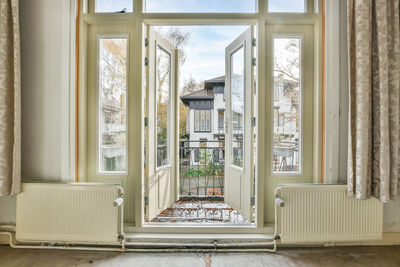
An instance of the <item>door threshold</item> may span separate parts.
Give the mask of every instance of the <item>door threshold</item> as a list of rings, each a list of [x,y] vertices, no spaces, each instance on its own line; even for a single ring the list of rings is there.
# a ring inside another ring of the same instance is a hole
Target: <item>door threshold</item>
[[[248,241],[251,242],[262,241],[266,241],[273,240],[274,236],[273,234],[177,234],[155,233],[126,233],[126,238],[127,242],[132,241],[138,242],[142,241],[153,242],[172,241],[170,242],[177,241],[216,241],[214,240],[230,242],[236,241],[244,242]]]
[[[152,238],[172,238],[170,237],[184,238],[193,237],[197,239],[202,237],[227,238],[232,238],[237,239],[250,237],[250,239],[257,238],[263,238],[273,237],[275,229],[273,225],[265,225],[261,228],[241,226],[226,226],[220,225],[219,227],[205,226],[193,226],[173,225],[167,225],[165,226],[159,225],[147,227],[137,227],[130,223],[124,223],[124,231],[127,236],[135,238],[141,237]]]

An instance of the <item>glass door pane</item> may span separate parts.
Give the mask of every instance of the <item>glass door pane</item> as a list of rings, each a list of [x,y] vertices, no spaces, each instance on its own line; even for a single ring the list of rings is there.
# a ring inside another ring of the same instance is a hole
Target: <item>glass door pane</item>
[[[244,90],[245,86],[244,81],[244,47],[242,46],[236,51],[231,55],[232,72],[231,79],[231,99],[232,103],[231,105],[232,127],[232,147],[233,151],[232,156],[232,164],[238,167],[243,167],[243,137],[244,131],[243,127],[244,123]]]
[[[157,66],[156,80],[157,96],[157,163],[157,167],[160,167],[169,164],[169,137],[170,131],[169,126],[170,108],[171,74],[171,55],[158,45],[156,54]]]

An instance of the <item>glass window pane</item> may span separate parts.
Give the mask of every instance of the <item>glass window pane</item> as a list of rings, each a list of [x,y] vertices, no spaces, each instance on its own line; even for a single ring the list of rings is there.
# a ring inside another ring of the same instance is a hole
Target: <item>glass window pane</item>
[[[294,13],[299,12],[297,13],[302,13],[306,12],[306,7],[305,0],[269,0],[268,3],[268,11],[271,12],[287,12]]]
[[[203,109],[202,111],[200,111],[201,116],[200,119],[200,131],[205,131],[205,114]]]
[[[206,113],[206,131],[211,131],[211,114],[210,110],[207,110]]]
[[[273,146],[273,170],[276,173],[289,172],[293,173],[301,172],[301,148],[302,150],[301,137],[301,112],[302,108],[301,101],[301,57],[301,37],[295,37],[285,38],[278,37],[273,39],[274,49],[274,94],[279,94],[279,96],[274,96],[274,123]]]
[[[220,112],[222,111],[218,112],[218,128],[219,130],[224,129],[224,112]]]
[[[133,12],[133,0],[96,0],[95,3],[95,11],[96,13],[100,13],[119,12],[125,10],[125,12]]]
[[[170,107],[171,73],[171,55],[162,48],[157,46],[157,51],[156,55],[157,59],[157,115],[157,167],[163,166],[169,164],[169,123]]]
[[[99,86],[98,90],[99,100],[99,114],[99,171],[102,172],[125,172],[127,169],[127,145],[127,115],[126,111],[127,101],[127,38],[117,38],[113,39],[107,38],[99,38]]]
[[[232,164],[239,167],[243,167],[243,134],[244,130],[242,126],[243,126],[244,114],[244,48],[242,47],[231,55],[231,66],[232,70],[231,77],[231,116],[233,120],[232,123],[232,145],[233,153]]]
[[[207,13],[205,12],[214,13],[252,13],[256,12],[256,0],[188,0],[184,1],[180,0],[145,0],[145,12],[150,13]]]
[[[195,115],[195,131],[199,131],[199,111],[197,110],[194,111]]]

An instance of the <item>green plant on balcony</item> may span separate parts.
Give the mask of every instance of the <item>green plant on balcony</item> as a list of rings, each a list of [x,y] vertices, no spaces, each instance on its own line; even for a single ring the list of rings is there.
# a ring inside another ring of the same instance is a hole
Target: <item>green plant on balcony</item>
[[[184,176],[187,177],[198,177],[205,176],[205,172],[203,170],[196,168],[190,168],[185,172]]]

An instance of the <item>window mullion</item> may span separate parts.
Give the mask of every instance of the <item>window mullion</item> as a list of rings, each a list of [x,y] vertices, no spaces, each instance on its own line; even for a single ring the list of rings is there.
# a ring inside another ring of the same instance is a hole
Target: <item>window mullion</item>
[[[304,0],[306,1],[307,13],[309,14],[313,14],[315,10],[315,1],[320,1],[318,0]]]
[[[145,0],[132,0],[134,1],[133,12],[135,15],[136,16],[141,16],[143,12],[144,9],[145,11]]]

